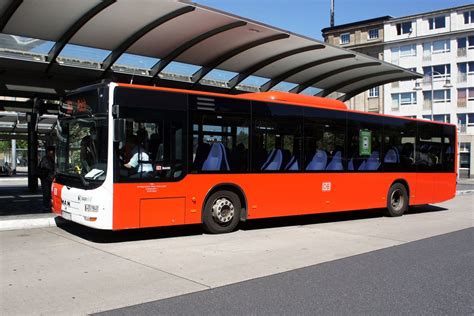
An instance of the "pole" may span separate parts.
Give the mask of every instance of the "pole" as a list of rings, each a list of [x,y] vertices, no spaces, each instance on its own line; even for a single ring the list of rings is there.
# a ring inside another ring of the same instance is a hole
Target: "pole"
[[[334,4],[335,0],[331,0],[330,9],[330,27],[334,27]]]
[[[431,75],[431,121],[433,121],[434,117],[433,109],[434,105],[434,95],[433,78],[434,72],[432,72]]]
[[[11,142],[11,151],[12,163],[11,161],[12,167],[11,165],[12,171],[15,171],[17,166],[16,163],[16,139],[12,139]]]
[[[38,188],[37,170],[38,162],[38,133],[37,128],[38,116],[38,112],[39,100],[35,99],[33,103],[32,113],[27,113],[28,131],[28,187],[30,192],[36,192]]]

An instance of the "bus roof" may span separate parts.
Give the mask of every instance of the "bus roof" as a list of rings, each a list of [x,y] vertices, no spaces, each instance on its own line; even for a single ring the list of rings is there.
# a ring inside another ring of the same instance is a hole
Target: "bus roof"
[[[225,94],[192,90],[178,89],[174,88],[156,87],[141,85],[117,83],[118,86],[133,88],[174,92],[187,93],[191,94],[221,97],[241,99],[259,101],[280,102],[312,107],[325,108],[343,110],[347,110],[346,104],[338,100],[321,97],[276,91],[263,92],[247,93],[235,95]]]
[[[221,97],[257,101],[262,101],[283,103],[301,106],[330,109],[358,113],[369,115],[390,117],[409,120],[454,126],[457,126],[455,124],[433,121],[428,121],[414,118],[395,116],[397,115],[384,114],[354,110],[347,108],[346,104],[339,100],[307,95],[276,91],[263,92],[247,93],[237,95],[225,94],[211,92],[192,90],[142,85],[120,83],[116,83],[117,86],[132,88],[150,90],[165,91],[179,93],[185,93],[197,95]]]

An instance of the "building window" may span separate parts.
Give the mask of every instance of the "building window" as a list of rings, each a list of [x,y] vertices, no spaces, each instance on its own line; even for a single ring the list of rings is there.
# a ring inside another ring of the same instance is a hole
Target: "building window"
[[[415,56],[416,56],[416,45],[412,44],[410,45],[408,45],[400,46],[400,57]]]
[[[442,65],[437,65],[425,67],[423,67],[424,79],[425,83],[430,81],[430,77],[431,75],[433,80],[440,79],[444,79],[442,80],[449,78],[451,75],[450,68],[450,64],[446,64]]]
[[[431,93],[433,93],[433,99],[434,103],[447,103],[451,101],[450,89],[440,89],[442,90],[427,91],[423,91],[423,96],[426,101],[430,101],[431,99]]]
[[[397,47],[393,47],[395,48],[391,48],[391,63],[396,64],[400,63],[399,62],[399,48]]]
[[[376,87],[369,89],[369,98],[372,98],[379,97],[379,87]]]
[[[438,115],[433,115],[433,119],[431,116],[432,115],[423,115],[422,118],[428,120],[432,120],[438,122],[446,123],[450,123],[450,115],[448,114],[436,114]]]
[[[462,37],[457,39],[458,50],[459,49],[466,49],[466,48],[470,49],[474,49],[474,36],[470,36],[466,37]]]
[[[458,125],[465,126],[474,126],[474,113],[459,113],[458,115],[457,113]]]
[[[428,19],[429,27],[430,30],[444,28],[446,27],[446,16],[437,16],[439,17],[430,18]]]
[[[340,44],[348,44],[350,41],[350,33],[344,33],[340,35]]]
[[[405,22],[401,23],[397,23],[396,26],[397,31],[397,35],[408,34],[412,32],[412,22]]]
[[[407,92],[405,93],[398,93],[392,94],[392,110],[396,109],[398,110],[399,109],[399,105],[413,105],[417,103],[416,98],[416,93],[414,92]]]
[[[368,38],[371,39],[375,39],[379,38],[379,29],[370,29],[368,32]]]
[[[468,76],[474,75],[474,62],[467,62],[463,63],[459,63],[457,64],[458,70],[457,79],[458,83],[462,83],[467,82],[468,78]]]
[[[468,12],[464,12],[464,24],[469,24],[474,23],[474,11],[466,11]]]
[[[450,41],[448,40],[440,40],[438,41],[434,41],[432,44],[432,53],[434,54],[445,53],[450,52]]]
[[[457,103],[458,107],[467,107],[467,101],[474,101],[474,88],[459,88],[461,89],[457,89]]]

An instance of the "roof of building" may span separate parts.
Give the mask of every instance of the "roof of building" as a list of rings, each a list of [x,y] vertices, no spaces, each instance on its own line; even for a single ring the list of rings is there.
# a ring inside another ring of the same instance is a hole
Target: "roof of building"
[[[379,22],[382,23],[393,18],[392,16],[383,16],[375,18],[348,23],[334,26],[335,27],[327,27],[322,29],[321,31],[323,34],[325,33],[342,30],[345,29],[354,28],[354,27],[367,25],[374,24]]]
[[[397,22],[401,20],[413,19],[413,18],[430,16],[453,11],[457,11],[467,9],[474,9],[474,4],[469,4],[471,5],[465,5],[453,7],[446,8],[438,10],[426,12],[419,13],[411,15],[409,15],[401,17],[395,17],[391,19],[390,18],[390,22]]]

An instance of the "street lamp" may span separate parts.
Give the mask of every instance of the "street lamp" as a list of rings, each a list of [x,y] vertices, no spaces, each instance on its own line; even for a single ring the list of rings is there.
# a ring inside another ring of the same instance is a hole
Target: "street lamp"
[[[433,112],[434,98],[433,76],[433,75],[437,74],[441,76],[443,76],[444,75],[439,72],[435,71],[431,71],[427,74],[430,76],[431,92],[431,120],[433,121],[434,116]],[[451,83],[449,78],[446,78],[445,81],[445,85],[444,83],[443,88],[452,88],[453,86]],[[422,88],[419,82],[417,81],[413,90],[418,91],[422,90]]]

